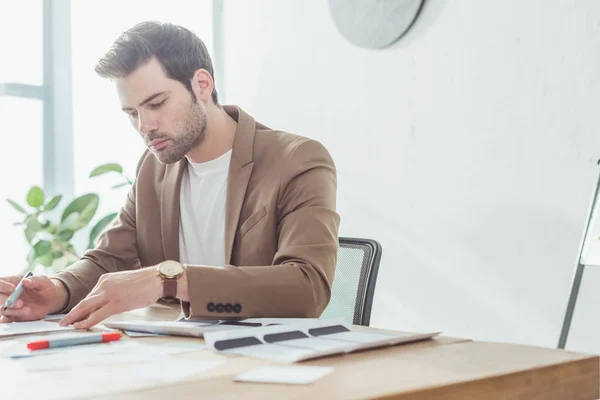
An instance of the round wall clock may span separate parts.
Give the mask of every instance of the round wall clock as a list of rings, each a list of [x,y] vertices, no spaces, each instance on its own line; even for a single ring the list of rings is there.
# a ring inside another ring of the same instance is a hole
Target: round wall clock
[[[367,48],[382,48],[391,45],[403,36],[410,28],[418,16],[425,0],[329,0],[329,6],[332,17],[339,32],[350,42],[360,47]]]

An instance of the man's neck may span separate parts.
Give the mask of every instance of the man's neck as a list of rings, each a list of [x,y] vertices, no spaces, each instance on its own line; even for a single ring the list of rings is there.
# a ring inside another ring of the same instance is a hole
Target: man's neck
[[[232,149],[237,127],[237,122],[226,113],[224,109],[218,107],[213,105],[207,109],[207,125],[203,141],[186,155],[189,161],[199,163],[210,161],[219,157]]]

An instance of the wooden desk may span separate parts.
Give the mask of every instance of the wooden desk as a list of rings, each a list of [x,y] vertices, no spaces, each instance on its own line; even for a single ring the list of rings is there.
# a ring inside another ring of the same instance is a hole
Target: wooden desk
[[[433,340],[306,362],[301,365],[335,366],[335,371],[311,385],[297,386],[233,382],[235,375],[255,367],[275,364],[271,362],[241,357],[220,355],[207,350],[184,354],[176,357],[201,360],[214,359],[227,360],[225,364],[195,378],[175,385],[97,397],[101,399],[131,400],[136,399],[184,399],[197,397],[227,399],[315,399],[362,398],[395,399],[469,399],[473,398],[492,399],[596,399],[600,396],[599,357],[558,350],[508,344],[476,342],[455,338],[441,337]],[[173,319],[178,312],[164,307],[139,311],[126,316],[116,316],[112,319],[136,318],[145,319],[167,318]],[[199,339],[167,337],[131,339],[158,343],[166,341],[187,341]]]

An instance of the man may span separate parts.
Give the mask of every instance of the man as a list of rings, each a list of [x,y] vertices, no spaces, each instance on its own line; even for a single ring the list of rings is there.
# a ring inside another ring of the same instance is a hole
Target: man
[[[40,319],[48,313],[68,313],[60,323],[82,329],[91,327],[113,314],[148,306],[163,298],[177,298],[187,318],[318,317],[328,304],[337,256],[339,217],[335,210],[336,186],[336,168],[326,149],[316,141],[287,133],[270,130],[237,107],[219,106],[211,59],[202,41],[186,29],[169,24],[146,22],[137,25],[120,36],[96,68],[98,75],[115,80],[122,108],[148,147],[138,164],[136,180],[116,221],[100,238],[96,248],[87,252],[78,262],[51,278],[37,276],[24,280],[24,291],[16,304],[3,313],[2,322]],[[19,276],[0,279],[0,302],[4,302],[19,280]]]

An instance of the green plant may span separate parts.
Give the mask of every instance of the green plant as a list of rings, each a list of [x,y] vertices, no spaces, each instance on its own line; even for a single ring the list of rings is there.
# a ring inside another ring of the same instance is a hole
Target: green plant
[[[25,238],[31,247],[27,256],[28,265],[25,271],[30,271],[40,264],[57,271],[66,267],[78,260],[80,256],[72,242],[76,233],[89,225],[96,215],[100,199],[97,193],[86,193],[72,200],[65,208],[57,220],[57,207],[62,199],[62,195],[56,195],[48,199],[43,190],[37,186],[32,186],[26,196],[26,206],[21,205],[11,199],[7,199],[8,203],[22,215],[22,219],[13,225],[18,226],[23,226]],[[93,248],[98,237],[115,219],[118,213],[111,213],[98,220],[90,230],[87,249]],[[122,167],[118,164],[104,164],[95,168],[90,174],[90,178],[113,172],[120,175],[125,181],[112,186],[113,189],[132,184],[131,180],[124,175]]]

